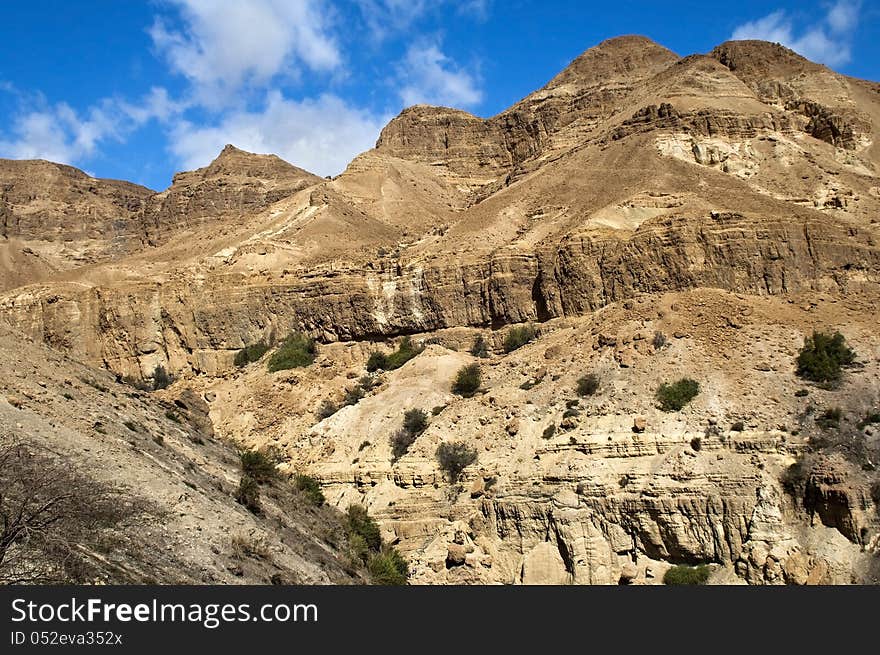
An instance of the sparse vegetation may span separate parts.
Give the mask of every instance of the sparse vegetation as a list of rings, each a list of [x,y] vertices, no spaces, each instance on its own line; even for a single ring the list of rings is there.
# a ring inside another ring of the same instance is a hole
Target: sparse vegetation
[[[794,395],[794,396],[799,398],[808,396],[809,394],[808,390],[806,389],[801,389],[797,391],[796,391]]]
[[[481,334],[476,337],[470,350],[470,355],[481,358],[486,358],[489,356],[487,343],[482,334]]]
[[[652,344],[655,350],[660,350],[665,347],[668,343],[668,339],[665,334],[661,331],[655,331],[652,340]]]
[[[450,483],[455,484],[459,480],[464,469],[474,463],[477,459],[477,451],[466,444],[462,442],[445,442],[440,444],[436,452],[436,455],[440,468],[445,472]]]
[[[319,406],[316,414],[320,420],[326,419],[336,413],[339,409],[336,403],[328,399],[324,399]]]
[[[697,452],[701,450],[702,446],[702,440],[700,436],[695,436],[690,440],[690,445],[693,450]]]
[[[166,388],[173,382],[173,378],[169,375],[164,367],[160,365],[155,367],[152,377],[153,382],[152,385],[154,390],[158,390]]]
[[[743,432],[745,427],[743,421],[735,421],[731,426],[731,431],[736,432]]]
[[[582,377],[577,380],[576,390],[579,396],[591,396],[595,394],[599,387],[600,382],[598,376],[593,372]]]
[[[346,389],[343,399],[343,406],[348,406],[355,405],[377,386],[378,382],[368,374],[361,377],[353,387]]]
[[[245,450],[240,453],[240,461],[242,470],[245,475],[253,479],[256,483],[261,484],[272,480],[277,477],[277,471],[274,460],[265,453],[258,450]]]
[[[409,336],[405,336],[401,340],[398,346],[397,350],[388,355],[375,351],[370,356],[366,365],[367,371],[372,372],[380,369],[388,371],[398,369],[422,352],[423,348],[416,347]]]
[[[242,474],[236,496],[237,502],[241,504],[254,514],[259,514],[261,510],[260,488],[256,480],[247,474]]]
[[[313,477],[303,474],[296,474],[293,481],[293,486],[304,495],[304,496],[312,505],[319,506],[325,504],[325,497],[323,493],[319,482]]]
[[[269,349],[269,346],[262,341],[249,345],[237,352],[234,358],[234,364],[238,367],[242,367],[250,363],[256,362],[262,358]]]
[[[396,431],[391,438],[392,454],[392,461],[395,462],[405,455],[409,448],[415,441],[418,436],[427,428],[427,413],[420,409],[415,408],[406,411],[404,415],[404,419],[402,428]]]
[[[683,378],[673,383],[662,383],[655,394],[661,410],[666,412],[679,411],[691,401],[700,392],[700,384],[691,378]]]
[[[435,416],[439,415],[446,407],[445,405],[440,405],[433,407],[431,411],[431,414]]]
[[[837,407],[827,409],[818,416],[816,418],[817,424],[824,430],[839,428],[841,419],[843,415],[842,410],[838,407]]]
[[[664,575],[663,582],[667,585],[702,585],[707,582],[711,572],[707,565],[687,566],[689,565],[677,565],[668,569]]]
[[[383,544],[379,527],[362,505],[350,505],[346,517],[346,529],[352,555],[367,567],[372,585],[405,585],[409,574],[407,562],[396,549]]]
[[[546,427],[542,433],[542,439],[550,439],[555,435],[556,431],[556,425],[552,423]]]
[[[864,418],[859,421],[857,425],[857,429],[862,430],[869,425],[880,424],[880,412],[868,412]]]
[[[292,332],[269,358],[267,365],[269,372],[273,372],[302,367],[306,367],[312,364],[317,354],[317,347],[315,341],[306,335],[298,332]]]
[[[830,334],[814,330],[812,336],[805,338],[804,345],[798,355],[796,372],[799,377],[828,386],[835,386],[839,381],[842,374],[842,367],[852,364],[855,359],[855,353],[847,345],[844,336],[839,332]]]
[[[480,387],[481,383],[481,372],[479,364],[473,363],[462,367],[457,373],[452,386],[452,392],[463,397],[472,397]]]
[[[516,326],[509,329],[505,337],[503,344],[503,349],[505,353],[509,353],[521,347],[534,340],[537,335],[536,329],[530,323],[522,326]]]

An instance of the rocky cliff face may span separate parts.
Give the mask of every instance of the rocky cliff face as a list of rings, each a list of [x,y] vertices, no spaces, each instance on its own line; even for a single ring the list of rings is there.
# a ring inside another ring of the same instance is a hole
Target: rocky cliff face
[[[483,119],[455,109],[412,106],[385,127],[374,150],[357,157],[343,174],[328,182],[270,156],[226,148],[209,167],[180,175],[159,195],[113,185],[104,224],[121,211],[140,250],[95,266],[45,272],[0,295],[2,319],[32,338],[124,378],[150,379],[160,367],[205,393],[218,434],[248,445],[274,444],[288,454],[290,467],[317,475],[333,504],[366,503],[410,556],[416,582],[657,582],[670,564],[712,562],[718,582],[843,582],[868,579],[878,529],[870,476],[874,433],[860,432],[865,449],[821,448],[813,413],[836,404],[849,405],[849,429],[879,401],[876,333],[880,242],[876,133],[880,103],[871,83],[846,78],[770,43],[735,42],[683,59],[641,37],[623,37],[590,49],[541,89],[495,117]],[[861,358],[844,391],[803,390],[790,369],[796,343],[814,328],[845,329]],[[326,419],[314,415],[320,402],[337,400],[364,372],[367,355],[400,335],[414,335],[432,346],[400,371],[376,376],[377,390]],[[237,370],[234,353],[258,340],[272,345],[292,330],[305,331],[320,343],[319,361],[307,370],[270,375],[262,362]],[[484,365],[486,391],[468,400],[452,396],[448,385],[479,332],[495,349]],[[690,375],[707,386],[696,405],[678,416],[663,415],[651,402],[656,386],[672,376]],[[433,456],[440,441],[456,438],[478,448],[478,461],[459,486],[446,483]],[[393,462],[388,444],[404,410],[437,410],[409,454]],[[529,321],[542,326],[538,342],[505,357],[499,350],[507,326]],[[28,194],[20,184],[0,201],[3,225],[16,225]],[[591,400],[571,397],[576,378],[592,370],[602,372],[603,391]],[[0,257],[19,269],[21,226]],[[34,218],[29,238],[56,245],[52,231]],[[795,484],[781,483],[791,463],[810,463]],[[65,194],[55,207],[79,207]],[[101,249],[112,242],[96,227]],[[672,345],[653,344],[655,330]]]

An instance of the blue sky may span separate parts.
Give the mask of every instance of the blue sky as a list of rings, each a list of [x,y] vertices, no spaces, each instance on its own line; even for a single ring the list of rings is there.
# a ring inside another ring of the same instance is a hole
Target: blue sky
[[[866,79],[880,80],[880,3],[875,0],[822,0],[763,2],[627,2],[605,3],[511,0],[175,0],[28,0],[4,5],[0,59],[0,157],[49,159],[75,165],[97,176],[132,180],[158,190],[167,187],[174,172],[205,165],[229,142],[247,150],[276,153],[289,161],[323,175],[341,172],[353,156],[373,146],[381,127],[404,107],[417,101],[458,107],[489,117],[541,86],[581,52],[607,38],[623,34],[643,34],[682,55],[706,51],[729,38],[762,38],[782,43],[841,72]]]

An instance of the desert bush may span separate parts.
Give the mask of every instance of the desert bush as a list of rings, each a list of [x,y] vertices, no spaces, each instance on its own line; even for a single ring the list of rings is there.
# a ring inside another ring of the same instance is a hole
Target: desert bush
[[[237,352],[234,358],[234,364],[238,367],[242,367],[250,363],[255,362],[262,358],[265,353],[269,350],[269,346],[260,340],[259,342],[247,346]]]
[[[346,528],[350,542],[354,539],[356,547],[362,547],[365,552],[357,553],[365,564],[368,551],[378,552],[382,545],[381,533],[378,525],[369,515],[366,508],[360,505],[350,505],[347,511],[346,518]]]
[[[477,451],[466,444],[462,442],[445,442],[440,444],[436,452],[436,457],[438,461],[440,468],[446,473],[450,483],[456,483],[459,479],[464,469],[474,463],[477,458]]]
[[[660,409],[667,412],[675,411],[679,411],[699,393],[700,387],[699,383],[689,378],[683,378],[671,384],[665,383],[661,384],[656,393],[656,397],[659,403]]]
[[[436,416],[440,414],[446,407],[445,405],[440,405],[433,407],[431,411],[432,415]]]
[[[731,426],[731,431],[738,432],[743,432],[745,427],[743,421],[735,421]]]
[[[489,356],[487,342],[482,334],[476,337],[470,350],[470,355],[481,358],[486,358]]]
[[[595,373],[591,373],[582,377],[577,380],[576,390],[579,396],[591,396],[595,394],[599,387],[599,378]]]
[[[794,395],[794,396],[799,398],[808,396],[810,392],[806,389],[799,389],[801,390],[796,391]]]
[[[798,355],[796,372],[798,376],[808,380],[829,385],[836,384],[840,379],[842,372],[842,367],[852,364],[855,359],[855,354],[846,344],[845,338],[839,331],[832,334],[814,331],[811,337],[805,337],[804,344]]]
[[[325,499],[319,482],[314,478],[305,474],[297,474],[294,478],[293,483],[294,487],[303,494],[312,505],[319,506],[324,505]]]
[[[163,366],[159,365],[155,367],[152,377],[153,382],[152,385],[154,390],[158,390],[166,388],[172,383],[173,379],[167,372]]]
[[[550,439],[555,435],[556,431],[556,425],[551,423],[551,424],[547,426],[544,430],[542,434],[542,439]]]
[[[427,420],[428,416],[426,412],[418,408],[413,408],[405,412],[403,425],[404,429],[413,434],[419,434],[425,430],[428,424]]]
[[[121,556],[134,554],[135,545],[116,542],[112,535],[149,517],[157,518],[162,514],[129,491],[92,480],[87,472],[79,470],[74,463],[59,457],[56,453],[33,444],[5,440],[10,435],[0,435],[0,585],[43,584],[95,584],[104,556],[115,562]]]
[[[415,442],[417,435],[409,432],[405,429],[399,429],[393,433],[391,438],[392,456],[392,461],[395,462],[405,455],[411,445]]]
[[[837,407],[827,409],[818,416],[815,419],[818,425],[824,430],[826,430],[839,427],[841,419],[843,415],[842,410],[838,407]]]
[[[696,436],[691,439],[690,443],[691,447],[694,451],[700,451],[702,447],[702,440],[700,436]]]
[[[581,412],[577,408],[571,407],[573,408],[566,409],[562,416],[564,418],[575,417],[580,416]]]
[[[711,572],[707,565],[690,566],[686,565],[677,565],[668,569],[664,575],[663,582],[667,585],[701,585],[707,582]]]
[[[298,332],[292,332],[271,356],[268,361],[268,371],[272,372],[308,366],[312,364],[317,354],[317,347],[315,341],[306,335]]]
[[[373,585],[405,585],[409,574],[409,568],[407,562],[395,548],[387,547],[380,552],[371,556],[367,567],[370,575],[370,580]]]
[[[665,347],[668,343],[668,339],[664,333],[660,331],[655,331],[652,340],[652,344],[655,350],[659,350]]]
[[[328,399],[324,399],[321,403],[316,413],[319,419],[323,420],[335,414],[339,409],[336,403]]]
[[[366,370],[369,372],[374,372],[381,369],[383,370],[387,370],[387,357],[385,354],[378,351],[373,351],[368,358],[366,365]]]
[[[261,510],[260,490],[258,482],[248,474],[242,474],[236,496],[236,501],[243,505],[254,514],[259,514]]]
[[[510,328],[505,337],[503,344],[503,349],[505,353],[509,353],[521,347],[534,340],[537,335],[536,329],[530,323],[522,326],[517,326]]]
[[[265,453],[257,450],[245,450],[240,453],[240,460],[242,472],[259,484],[267,482],[273,479],[277,476],[277,471],[274,460]]]
[[[386,357],[384,370],[394,370],[399,368],[415,357],[423,351],[423,349],[415,346],[409,336],[405,336],[401,340],[396,351]]]
[[[452,392],[463,397],[472,397],[480,387],[481,383],[481,372],[479,364],[475,363],[461,367],[457,373],[452,386]]]
[[[870,425],[876,424],[880,424],[880,412],[868,412],[863,419],[860,420],[857,425],[857,429],[861,430]]]

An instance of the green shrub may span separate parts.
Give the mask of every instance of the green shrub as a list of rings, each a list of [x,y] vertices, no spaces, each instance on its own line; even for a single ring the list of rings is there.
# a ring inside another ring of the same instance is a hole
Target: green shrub
[[[428,414],[421,409],[416,408],[405,411],[403,426],[405,430],[413,434],[418,435],[426,429],[428,424],[427,420]]]
[[[254,344],[249,345],[237,352],[234,358],[234,364],[238,367],[242,367],[250,363],[255,362],[262,358],[265,353],[269,350],[269,346],[261,341]]]
[[[320,506],[324,504],[325,500],[320,484],[315,478],[304,474],[297,474],[294,478],[294,487],[301,492],[308,500],[312,504],[316,506]]]
[[[576,389],[579,396],[591,396],[595,394],[599,387],[599,379],[597,375],[593,373],[590,373],[578,379]]]
[[[384,548],[381,552],[370,557],[368,567],[371,583],[375,585],[405,585],[409,574],[408,564],[395,548]]]
[[[843,366],[852,364],[855,358],[855,354],[846,344],[844,336],[839,332],[832,334],[814,331],[811,337],[806,337],[803,346],[797,358],[797,375],[808,380],[829,385],[838,382],[841,376]]]
[[[367,361],[366,368],[367,372],[373,372],[381,369],[383,370],[387,370],[387,359],[386,355],[378,351],[373,351],[370,355]]]
[[[555,435],[556,431],[556,425],[551,423],[551,424],[547,426],[544,430],[542,434],[542,439],[550,439]]]
[[[704,565],[692,566],[680,565],[669,568],[664,575],[663,582],[667,585],[702,585],[707,582],[711,572],[708,566]]]
[[[489,356],[487,343],[483,335],[478,335],[475,339],[470,351],[470,355],[481,358],[486,358]]]
[[[410,432],[404,429],[399,429],[391,436],[392,457],[392,461],[395,462],[405,455],[408,451],[411,445],[415,442],[417,435]]]
[[[481,372],[479,364],[474,363],[460,367],[452,386],[452,392],[463,397],[472,397],[480,387],[481,383]]]
[[[671,384],[662,383],[655,394],[659,404],[660,409],[666,412],[679,411],[699,393],[700,387],[699,383],[689,378],[683,378]]]
[[[477,458],[477,451],[469,447],[463,442],[445,442],[440,444],[436,452],[436,457],[438,461],[440,468],[446,473],[450,483],[457,483],[464,469],[475,462]]]
[[[317,348],[314,340],[307,336],[298,332],[292,332],[271,356],[268,362],[268,371],[272,372],[308,366],[312,364],[317,354]]]
[[[534,340],[537,334],[536,329],[530,324],[522,326],[516,326],[511,328],[506,335],[503,344],[504,353],[509,353],[517,349]]]
[[[399,368],[422,352],[423,349],[416,347],[409,336],[402,338],[397,350],[387,356],[385,370],[394,370]]]
[[[360,505],[351,505],[348,509],[346,517],[346,527],[350,542],[354,539],[356,546],[363,545],[363,550],[367,551],[378,552],[382,545],[381,533],[378,525],[369,515],[366,509]],[[361,558],[366,563],[365,556]]]
[[[277,476],[277,470],[274,461],[263,452],[256,450],[247,450],[240,453],[240,462],[243,473],[251,478],[259,484],[270,481]]]
[[[261,510],[260,492],[259,485],[255,479],[248,475],[242,475],[236,497],[237,502],[243,505],[254,514],[259,514]]]

